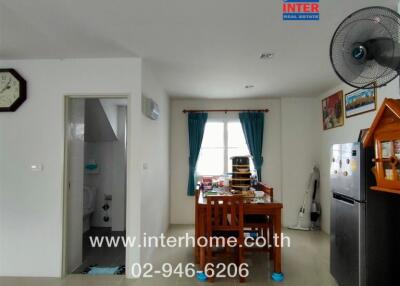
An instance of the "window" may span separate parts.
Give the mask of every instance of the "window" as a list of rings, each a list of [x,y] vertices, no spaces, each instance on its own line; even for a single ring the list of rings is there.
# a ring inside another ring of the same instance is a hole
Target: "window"
[[[246,156],[250,155],[246,142],[242,128],[241,123],[237,120],[224,121],[215,121],[207,122],[205,128],[203,139],[196,170],[197,174],[201,176],[211,176],[222,175],[232,171],[232,162],[230,158],[233,156]],[[254,169],[252,161],[251,159],[251,169]]]
[[[227,122],[227,133],[228,137],[227,144],[227,168],[226,172],[232,172],[232,162],[231,157],[236,156],[249,156],[250,154],[245,138],[242,127],[240,122]],[[250,165],[251,170],[255,169],[252,164],[252,159]]]
[[[224,122],[207,122],[205,128],[202,144],[196,168],[197,174],[204,176],[205,175],[220,175],[224,173]]]

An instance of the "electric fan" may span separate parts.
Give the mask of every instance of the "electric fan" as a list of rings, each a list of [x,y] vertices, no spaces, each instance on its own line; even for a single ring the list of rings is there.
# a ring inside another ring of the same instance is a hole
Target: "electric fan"
[[[346,18],[339,26],[336,30],[331,42],[330,49],[330,57],[332,65],[337,75],[345,82],[353,87],[360,88],[375,84],[376,87],[384,86],[397,77],[400,71],[400,46],[399,42],[400,32],[400,16],[397,12],[385,7],[369,7],[357,11]]]

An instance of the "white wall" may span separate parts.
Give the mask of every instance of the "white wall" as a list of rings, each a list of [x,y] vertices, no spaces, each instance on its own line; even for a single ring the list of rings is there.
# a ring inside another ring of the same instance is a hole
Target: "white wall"
[[[68,120],[66,123],[66,144],[68,144],[68,171],[68,181],[69,185],[68,192],[68,222],[67,229],[68,271],[73,272],[82,262],[82,245],[83,217],[83,197],[84,169],[84,136],[85,114],[85,104],[84,100],[76,99],[72,99],[68,109]]]
[[[93,99],[81,99],[85,101],[85,142],[102,142],[106,141],[108,142],[117,140],[116,133],[112,127],[110,123],[109,116],[110,112],[106,113],[101,103],[97,98]],[[116,107],[113,111],[114,114],[116,119]]]
[[[268,184],[274,187],[275,197],[277,201],[282,201],[281,184],[281,103],[280,99],[265,99],[221,100],[203,99],[199,100],[195,99],[171,99],[171,117],[170,126],[171,130],[170,143],[170,199],[171,213],[170,220],[172,224],[194,224],[194,198],[187,196],[188,156],[188,142],[187,115],[182,113],[182,109],[226,109],[224,108],[239,109],[267,108],[270,110],[266,115],[265,119],[264,140],[263,152],[264,162],[262,170],[262,180]]]
[[[141,111],[141,60],[133,58],[125,59],[87,59],[65,60],[26,60],[0,61],[0,68],[13,67],[28,81],[28,100],[14,113],[0,113],[0,269],[0,276],[61,276],[63,210],[62,205],[64,145],[64,95],[101,94],[120,94],[129,96],[128,127],[128,158],[127,235],[139,237],[140,231],[141,202],[140,181],[140,156],[143,139],[140,135],[142,122]],[[140,260],[140,250],[135,248],[127,251],[127,265]],[[29,167],[34,163],[41,163],[45,166],[43,172],[32,172]]]
[[[114,158],[112,174],[113,174],[113,184],[111,217],[112,223],[112,231],[121,231],[125,230],[126,220],[126,178],[127,174],[126,163],[126,142],[125,138],[126,134],[126,120],[127,110],[126,106],[117,106],[117,135],[118,141],[114,142]]]
[[[126,180],[125,139],[125,125],[126,115],[125,106],[118,107],[114,99],[101,99],[112,113],[111,117],[115,117],[116,133],[117,136],[115,141],[107,141],[85,142],[85,163],[95,160],[99,167],[99,172],[85,172],[85,185],[96,187],[96,208],[91,218],[90,226],[99,227],[112,227],[112,231],[121,231],[125,230],[125,184]],[[105,222],[103,218],[107,213],[101,208],[106,202],[103,195],[112,195],[112,201],[108,201],[110,208],[108,211],[109,221]]]
[[[142,169],[141,186],[142,184],[142,212],[141,210],[142,233],[149,235],[159,235],[167,230],[169,225],[169,121],[169,99],[158,83],[151,71],[146,61],[144,61],[142,71],[142,82],[143,94],[147,97],[151,98],[159,105],[160,115],[159,120],[152,120],[146,117],[142,113],[140,118],[142,126],[142,132],[133,135],[141,141]],[[154,248],[142,248],[142,253],[143,261],[150,261]]]
[[[324,131],[323,132],[322,125],[321,100],[326,97],[333,94],[341,89],[346,93],[355,89],[351,87],[343,84],[316,97],[315,101],[316,108],[314,109],[315,115],[315,121],[319,123],[318,134],[320,138],[320,157],[321,179],[321,196],[322,218],[322,227],[325,232],[329,233],[330,229],[330,204],[331,196],[329,180],[330,156],[330,149],[333,143],[342,143],[355,142],[357,141],[360,129],[368,128],[372,122],[376,113],[376,111],[345,119],[344,126]],[[399,98],[399,81],[396,79],[386,86],[377,90],[378,98],[378,110],[385,97],[390,97]]]
[[[282,98],[282,111],[281,115],[282,125],[282,138],[281,142],[282,162],[282,177],[283,203],[284,207],[283,216],[283,224],[287,226],[296,225],[298,212],[303,200],[304,193],[308,187],[308,180],[314,164],[319,164],[319,137],[317,136],[318,124],[315,119],[313,110],[320,107],[315,105],[315,98],[310,97],[308,98]],[[306,226],[310,224],[310,216],[309,209],[311,202],[312,190],[310,190],[306,211],[303,223]]]
[[[115,134],[117,134],[118,130],[118,115],[117,110],[118,108],[114,101],[109,99],[100,99],[101,106],[102,106],[104,111],[111,126]]]
[[[112,164],[114,160],[113,151],[113,142],[85,142],[85,165],[89,162],[94,160],[99,167],[99,172],[95,174],[85,172],[85,185],[96,188],[96,208],[90,219],[90,226],[99,227],[111,227],[111,219],[107,222],[103,221],[105,213],[102,208],[105,202],[104,197],[105,194],[111,195],[112,185],[113,187],[112,172]],[[110,207],[113,202],[109,202]],[[109,211],[109,216],[111,217],[110,209]]]

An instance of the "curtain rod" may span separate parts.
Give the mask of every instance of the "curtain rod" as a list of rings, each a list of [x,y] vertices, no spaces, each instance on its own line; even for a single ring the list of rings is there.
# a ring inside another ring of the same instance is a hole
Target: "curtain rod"
[[[224,113],[231,112],[264,112],[266,113],[270,110],[266,109],[230,109],[212,110],[188,110],[184,109],[183,112],[184,113],[195,112],[193,113],[204,112],[226,112]]]

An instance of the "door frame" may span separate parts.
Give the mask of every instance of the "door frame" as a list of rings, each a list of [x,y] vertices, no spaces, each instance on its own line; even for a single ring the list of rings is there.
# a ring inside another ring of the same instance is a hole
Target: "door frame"
[[[130,166],[129,168],[128,160],[130,152],[130,133],[128,126],[129,126],[130,110],[130,94],[110,94],[74,94],[64,95],[63,103],[64,107],[63,126],[64,148],[63,161],[63,180],[62,203],[62,250],[61,273],[62,278],[73,273],[67,272],[68,258],[67,244],[68,234],[68,182],[69,172],[68,168],[69,160],[69,147],[67,133],[67,127],[70,119],[69,117],[70,105],[69,103],[71,99],[127,99],[126,114],[126,144],[125,161],[126,165],[125,200],[125,229],[127,232],[128,224],[127,216],[128,210],[128,206],[127,202],[128,198],[128,177]],[[125,264],[128,260],[128,248],[125,251]]]

